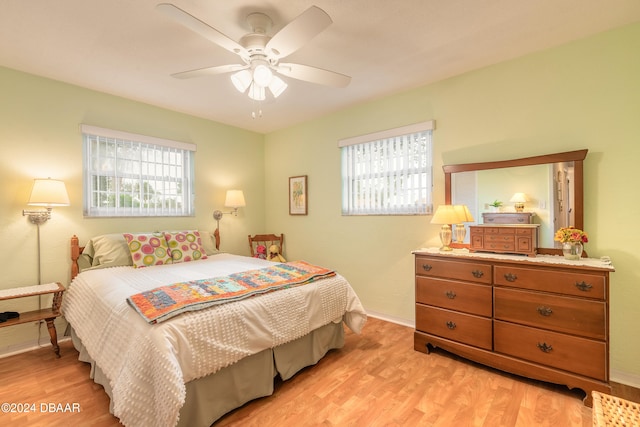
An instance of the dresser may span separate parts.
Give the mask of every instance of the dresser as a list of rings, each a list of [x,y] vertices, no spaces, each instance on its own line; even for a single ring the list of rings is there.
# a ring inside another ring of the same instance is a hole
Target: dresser
[[[531,258],[493,254],[475,254],[464,251],[442,253],[435,249],[414,250],[415,265],[416,327],[414,334],[414,349],[428,354],[432,348],[437,347],[474,361],[522,376],[581,389],[586,393],[585,404],[591,406],[591,391],[610,393],[609,376],[609,273],[614,271],[613,267],[595,259],[568,262],[561,257],[545,255]]]

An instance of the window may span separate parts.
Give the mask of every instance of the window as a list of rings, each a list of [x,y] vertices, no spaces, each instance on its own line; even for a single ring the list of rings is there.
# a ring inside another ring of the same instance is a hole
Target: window
[[[89,126],[80,125],[83,136],[84,188],[84,215],[88,217],[153,216],[194,216],[194,159],[195,145],[191,144]]]
[[[430,121],[376,133],[345,139],[338,142],[342,152],[342,215],[374,215],[431,214],[432,207],[432,131],[436,122]]]

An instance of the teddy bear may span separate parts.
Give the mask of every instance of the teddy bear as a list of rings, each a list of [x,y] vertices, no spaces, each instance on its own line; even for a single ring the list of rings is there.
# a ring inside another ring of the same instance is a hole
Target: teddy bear
[[[270,261],[283,263],[287,261],[286,260],[280,253],[280,248],[276,245],[271,245],[269,248],[269,253],[268,260]]]
[[[257,245],[256,250],[254,257],[261,259],[267,259],[266,248],[264,245]]]

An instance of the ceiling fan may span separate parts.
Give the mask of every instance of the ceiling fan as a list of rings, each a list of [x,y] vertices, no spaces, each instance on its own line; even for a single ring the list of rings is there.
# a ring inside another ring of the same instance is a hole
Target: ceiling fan
[[[252,13],[247,16],[247,23],[252,30],[237,42],[190,14],[170,3],[161,3],[155,7],[170,18],[212,42],[239,56],[243,63],[216,66],[176,73],[171,76],[182,79],[227,73],[233,73],[231,79],[236,89],[243,93],[248,90],[248,95],[251,99],[263,101],[267,87],[274,97],[278,97],[287,88],[287,84],[274,73],[308,82],[335,87],[345,87],[350,83],[351,77],[338,73],[307,65],[279,62],[299,49],[333,22],[327,13],[315,6],[309,8],[279,31],[272,36],[268,35],[272,25],[272,19],[262,13]]]

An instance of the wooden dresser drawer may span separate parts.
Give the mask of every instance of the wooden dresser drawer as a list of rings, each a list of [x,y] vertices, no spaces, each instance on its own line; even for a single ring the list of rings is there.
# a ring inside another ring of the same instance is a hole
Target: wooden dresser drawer
[[[486,242],[495,243],[513,243],[515,240],[515,233],[513,234],[493,234],[487,235],[485,236],[485,240]]]
[[[514,235],[515,233],[515,229],[510,227],[477,227],[481,230],[483,230],[485,235]]]
[[[484,245],[483,249],[487,251],[507,251],[511,252],[515,251],[515,234],[497,234],[493,235],[489,234],[484,236]]]
[[[489,317],[492,317],[492,287],[484,284],[473,284],[444,279],[440,279],[427,277],[416,277],[416,302],[453,310]]]
[[[564,294],[596,299],[604,300],[606,295],[606,287],[605,276],[585,273],[560,271],[556,270],[532,269],[519,267],[499,265],[495,267],[495,284],[505,286]]]
[[[533,222],[533,216],[536,214],[529,212],[524,212],[520,213],[516,212],[503,212],[499,213],[482,213],[483,223],[488,224],[528,224]]]
[[[495,287],[494,292],[494,317],[498,319],[560,332],[564,332],[586,337],[604,340],[606,336],[606,306],[605,302],[569,297],[565,297],[543,293]]]
[[[496,320],[494,324],[494,333],[495,351],[545,365],[587,376],[603,381],[608,381],[607,374],[606,346],[604,342],[557,333],[540,329],[512,324]]]
[[[491,319],[439,308],[416,304],[416,329],[424,332],[470,345],[490,350],[492,349],[492,321]]]
[[[486,264],[470,262],[461,262],[453,260],[445,260],[429,258],[417,256],[415,260],[415,269],[416,275],[423,276],[429,276],[462,280],[488,284],[492,282],[492,268],[490,264]]]

